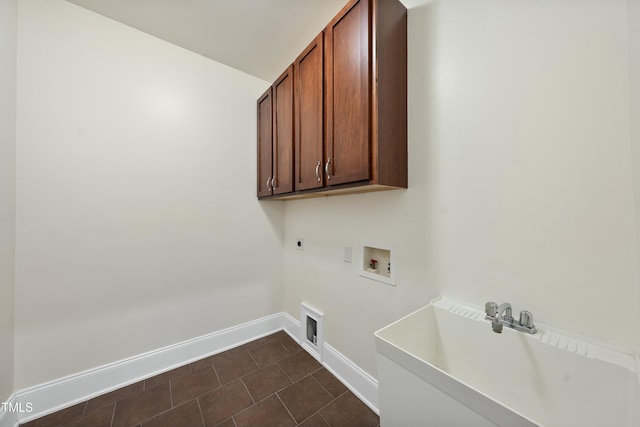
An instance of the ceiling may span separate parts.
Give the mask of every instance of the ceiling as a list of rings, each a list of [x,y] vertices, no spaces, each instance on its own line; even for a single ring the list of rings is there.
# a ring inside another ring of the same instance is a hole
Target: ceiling
[[[339,11],[348,0],[66,0],[159,38],[270,82],[274,81]]]

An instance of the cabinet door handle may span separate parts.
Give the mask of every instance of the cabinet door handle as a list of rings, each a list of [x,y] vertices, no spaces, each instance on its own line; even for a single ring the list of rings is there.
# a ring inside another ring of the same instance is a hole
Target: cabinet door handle
[[[267,191],[271,191],[270,183],[271,181],[271,177],[268,177],[266,181],[267,189]]]
[[[275,188],[275,181],[276,177],[274,176],[271,180],[271,186],[272,190],[275,190],[276,186]]]
[[[321,166],[321,161],[318,161],[315,171],[317,179],[317,182],[320,182],[321,180],[321,178],[319,174],[319,170]]]
[[[325,172],[327,176],[327,179],[331,179],[331,176],[329,172],[329,166],[331,162],[331,158],[328,158],[328,160],[325,165]]]

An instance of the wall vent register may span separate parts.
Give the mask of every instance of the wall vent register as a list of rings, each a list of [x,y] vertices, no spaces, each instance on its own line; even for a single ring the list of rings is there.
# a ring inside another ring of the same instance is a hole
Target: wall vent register
[[[319,361],[322,362],[323,347],[323,324],[324,314],[304,303],[301,303],[301,334],[300,341],[302,346],[313,356]]]

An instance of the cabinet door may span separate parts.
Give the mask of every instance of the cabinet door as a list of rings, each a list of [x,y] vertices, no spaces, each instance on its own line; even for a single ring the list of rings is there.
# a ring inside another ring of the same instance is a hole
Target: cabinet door
[[[272,89],[270,88],[257,100],[257,154],[258,158],[257,169],[257,196],[261,197],[272,195],[271,187],[273,158],[272,152],[273,138],[272,96]]]
[[[369,36],[369,5],[367,0],[352,0],[329,24],[326,30],[325,60],[326,88],[326,126],[327,150],[325,162],[327,162],[327,185],[334,185],[366,180],[370,178],[370,127]]]
[[[324,99],[323,95],[324,75],[324,61],[323,42],[324,36],[321,32],[294,62],[294,72],[296,88],[295,97],[295,190],[304,190],[322,187],[324,174],[323,170],[324,122]]]
[[[273,136],[273,174],[275,178],[272,183],[273,185],[273,194],[282,194],[292,192],[294,184],[293,170],[294,120],[294,85],[293,66],[290,66],[276,81],[273,86],[274,131]]]

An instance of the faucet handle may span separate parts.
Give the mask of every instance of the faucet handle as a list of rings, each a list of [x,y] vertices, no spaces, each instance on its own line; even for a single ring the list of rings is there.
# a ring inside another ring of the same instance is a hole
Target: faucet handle
[[[531,312],[524,310],[520,312],[519,324],[527,328],[532,329],[534,326],[533,320],[533,316]]]
[[[502,315],[502,319],[506,322],[512,325],[513,324],[515,320],[512,314],[512,308],[509,306],[504,309],[504,313]]]
[[[496,315],[498,311],[498,307],[497,303],[493,302],[487,302],[485,305],[485,312],[486,316],[493,319]]]

